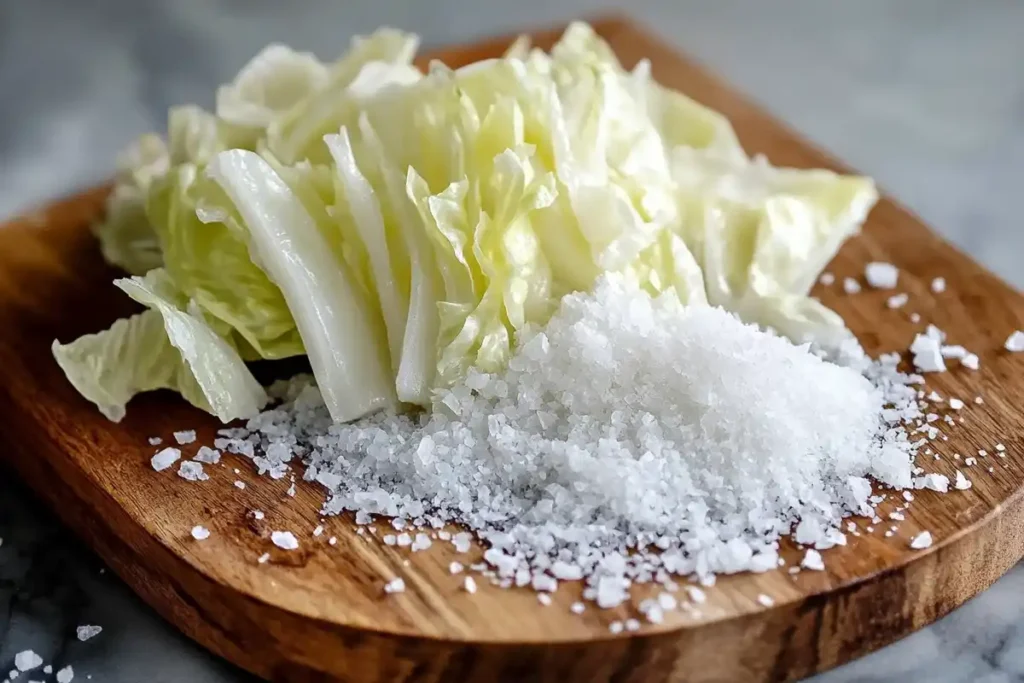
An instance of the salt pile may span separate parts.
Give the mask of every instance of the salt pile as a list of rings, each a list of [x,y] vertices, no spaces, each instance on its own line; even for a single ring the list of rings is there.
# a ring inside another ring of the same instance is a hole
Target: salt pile
[[[357,511],[363,523],[371,513],[402,519],[417,527],[458,523],[470,529],[488,547],[485,560],[502,586],[531,584],[537,591],[555,590],[560,579],[586,579],[586,597],[607,608],[626,600],[630,583],[693,575],[709,584],[717,573],[770,570],[779,564],[778,539],[800,521],[801,542],[822,549],[846,542],[838,526],[845,516],[872,512],[870,477],[897,488],[912,487],[914,449],[900,423],[920,417],[910,384],[918,379],[896,373],[896,357],[871,366],[856,346],[845,360],[857,369],[826,362],[808,349],[762,331],[715,307],[683,307],[672,293],[654,299],[626,279],[607,277],[588,295],[567,295],[545,330],[526,330],[504,374],[470,372],[463,384],[438,392],[430,415],[379,414],[355,423],[334,425],[312,380],[298,377],[271,390],[283,402],[218,440],[218,445],[253,458],[260,470],[278,478],[300,458],[305,479],[321,483],[329,491],[323,514]],[[458,551],[468,550],[468,535],[463,535]]]

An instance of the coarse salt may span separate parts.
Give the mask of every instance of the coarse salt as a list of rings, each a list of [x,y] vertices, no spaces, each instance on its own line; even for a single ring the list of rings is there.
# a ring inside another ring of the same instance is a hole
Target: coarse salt
[[[154,470],[159,472],[167,469],[180,459],[182,453],[179,449],[171,447],[167,447],[155,454],[151,459],[151,465]]]
[[[14,661],[15,667],[18,672],[25,672],[37,668],[43,664],[43,659],[32,650],[26,650],[16,654]]]
[[[845,293],[850,295],[858,293],[862,290],[861,286],[857,280],[847,276],[843,281],[843,289]]]
[[[406,587],[403,579],[399,577],[391,580],[384,587],[384,592],[388,594],[400,593],[404,592]]]
[[[912,539],[910,543],[910,548],[917,550],[925,549],[931,547],[933,541],[932,536],[929,531],[924,531]]]
[[[202,541],[208,539],[211,534],[209,530],[205,526],[197,525],[192,528],[191,533],[192,538],[198,541]]]
[[[83,625],[76,628],[76,635],[79,641],[84,642],[89,640],[99,635],[103,630],[101,626],[95,625]]]
[[[187,445],[196,442],[196,432],[193,430],[187,430],[185,431],[177,431],[172,434],[176,442],[180,445]]]
[[[941,277],[936,277],[931,281],[930,288],[932,292],[937,294],[945,292],[947,287],[945,278]]]
[[[297,539],[291,531],[273,531],[271,534],[271,542],[276,546],[284,550],[294,550],[298,548],[299,544]]]
[[[194,461],[182,461],[178,471],[178,476],[188,481],[204,481],[209,479],[209,475],[204,472],[203,463]]]
[[[870,262],[865,268],[865,278],[869,285],[877,289],[891,289],[896,287],[898,281],[899,271],[895,266],[889,263],[879,262]]]
[[[219,464],[221,456],[220,452],[204,445],[199,448],[196,455],[193,459],[198,462],[208,464]]]
[[[1024,352],[1024,331],[1018,330],[1012,333],[1007,339],[1004,345],[1005,350],[1015,353]]]
[[[888,298],[886,304],[889,309],[901,309],[909,300],[909,295],[905,293],[899,293]]]

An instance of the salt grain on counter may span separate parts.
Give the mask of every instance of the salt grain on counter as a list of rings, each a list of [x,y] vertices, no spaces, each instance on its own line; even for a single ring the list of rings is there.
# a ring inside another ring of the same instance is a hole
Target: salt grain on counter
[[[76,628],[76,634],[79,641],[84,642],[94,638],[102,632],[102,627],[97,625],[83,625]]]
[[[178,448],[168,447],[163,449],[154,455],[151,460],[151,465],[154,470],[159,472],[167,469],[180,459],[182,453]]]
[[[274,545],[284,550],[294,550],[298,548],[299,544],[296,537],[290,531],[274,531],[271,535],[271,540]]]
[[[978,356],[973,353],[968,353],[965,357],[961,359],[961,365],[971,370],[975,371],[979,369],[980,365],[980,360]]]
[[[15,668],[20,672],[25,672],[37,668],[43,664],[43,659],[32,650],[26,650],[16,654],[14,660]]]
[[[861,286],[857,280],[847,276],[843,281],[843,289],[845,293],[850,295],[858,293],[861,291]]]
[[[823,571],[825,568],[823,560],[820,553],[813,549],[808,549],[801,561],[800,566],[807,569],[815,571]]]
[[[949,404],[950,408],[954,410],[961,410],[965,405],[963,401],[959,399],[955,398],[949,398]]]
[[[764,594],[760,594],[757,598],[758,603],[763,606],[767,608],[774,607],[775,603],[774,599],[769,596]]]
[[[188,481],[204,481],[209,479],[209,475],[204,472],[203,463],[194,461],[182,461],[178,471],[178,476]]]
[[[894,295],[888,298],[886,304],[889,309],[901,309],[909,300],[909,295],[905,293]]]
[[[463,587],[466,592],[470,594],[475,594],[477,591],[477,585],[474,579],[470,576],[466,576],[463,583]]]
[[[268,553],[264,553],[257,560],[259,564],[266,564],[271,558],[270,554]]]
[[[186,431],[178,431],[173,433],[173,436],[176,442],[180,445],[187,445],[196,442],[196,432],[193,430],[188,430]]]
[[[824,272],[819,278],[819,282],[824,286],[831,286],[835,281],[835,277],[832,273],[828,272]]]
[[[891,289],[896,287],[898,281],[899,271],[895,266],[889,263],[879,262],[868,263],[865,269],[865,278],[869,285],[877,289]]]
[[[942,293],[946,291],[946,280],[941,277],[935,277],[931,282],[930,288],[932,292],[938,294]]]
[[[153,446],[160,445],[163,441],[161,437],[151,437],[148,439],[148,443]]]
[[[954,488],[958,490],[969,490],[972,486],[972,482],[965,477],[962,472],[958,470],[956,473]]]
[[[56,677],[56,683],[71,683],[74,678],[74,672],[72,666],[66,666],[57,672]]]
[[[200,447],[197,453],[193,459],[198,462],[208,464],[219,464],[221,456],[220,452],[204,445]]]
[[[933,540],[930,532],[925,531],[911,539],[910,547],[913,549],[918,550],[926,549],[932,546]]]
[[[200,525],[192,527],[191,534],[192,538],[198,541],[202,541],[208,539],[212,533],[207,528]]]
[[[401,593],[405,591],[405,583],[403,579],[399,577],[392,580],[384,586],[384,592],[388,594]]]
[[[1012,333],[1005,342],[1004,347],[1005,350],[1015,353],[1024,352],[1024,331],[1018,330]]]

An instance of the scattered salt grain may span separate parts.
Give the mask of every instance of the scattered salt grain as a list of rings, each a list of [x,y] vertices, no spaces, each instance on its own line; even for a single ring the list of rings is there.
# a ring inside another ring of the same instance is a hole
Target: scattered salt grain
[[[857,280],[847,276],[843,281],[843,289],[845,293],[850,295],[858,293],[862,290],[861,286]]]
[[[630,618],[625,621],[625,629],[630,632],[634,632],[640,630],[641,624],[636,618]]]
[[[931,282],[930,288],[932,292],[938,294],[942,293],[946,291],[946,282],[945,278],[941,277],[935,277]]]
[[[1001,453],[1006,451],[1006,449],[1005,445],[1001,443],[997,443],[995,447],[996,451]]]
[[[172,434],[176,442],[180,445],[187,445],[196,442],[196,432],[193,430],[187,430],[185,431],[177,431]]]
[[[1007,339],[1004,345],[1005,350],[1015,353],[1024,352],[1024,331],[1018,330],[1012,333]]]
[[[191,533],[192,538],[198,541],[202,541],[208,539],[210,536],[210,531],[205,526],[197,525],[192,528]]]
[[[265,518],[265,514],[263,511],[259,510],[253,510],[252,514],[255,520],[260,521],[258,520],[263,520]]]
[[[807,569],[815,571],[822,571],[825,569],[822,557],[819,552],[813,549],[808,549],[801,561],[800,566]]]
[[[76,634],[79,641],[84,642],[89,640],[99,635],[103,630],[101,626],[95,625],[83,625],[76,628]]]
[[[954,410],[961,410],[965,405],[963,401],[957,398],[949,398],[949,404],[950,408]]]
[[[397,537],[392,534],[387,534],[382,537],[382,540],[385,545],[392,546],[396,545],[397,541]]]
[[[271,540],[274,545],[284,550],[294,550],[298,548],[299,544],[297,539],[291,531],[273,531],[271,534]]]
[[[154,470],[159,472],[167,469],[180,459],[182,453],[178,448],[168,447],[163,449],[154,455],[151,460],[151,465]]]
[[[980,359],[975,353],[969,353],[961,359],[961,365],[971,370],[977,371],[980,366]]]
[[[976,464],[978,460],[974,457],[967,457],[964,461],[965,466],[970,467]]]
[[[153,446],[160,445],[163,441],[161,437],[151,437],[148,439],[148,443]]]
[[[463,587],[466,592],[470,594],[475,594],[477,591],[477,585],[474,579],[470,576],[466,576],[463,583]]]
[[[920,372],[930,373],[937,372],[945,372],[946,368],[941,351],[941,339],[937,339],[934,335],[926,333],[916,335],[914,340],[910,347],[912,355],[912,361],[916,369]]]
[[[413,541],[409,533],[403,532],[397,536],[396,542],[399,547],[407,547],[412,545]]]
[[[584,613],[585,609],[584,603],[580,602],[574,602],[570,607],[570,611],[575,614],[579,615]]]
[[[920,323],[921,319],[921,315],[915,312],[910,314],[910,321],[915,324]]]
[[[411,552],[417,552],[425,550],[431,547],[432,542],[428,535],[423,533],[418,533],[410,547]]]
[[[614,621],[609,624],[609,629],[610,633],[614,634],[618,634],[622,633],[624,629],[624,624],[620,621]]]
[[[384,587],[384,592],[388,594],[400,593],[404,592],[406,587],[403,579],[399,577],[391,580]]]
[[[328,543],[329,545],[334,546],[337,544],[337,538],[333,536],[329,538]]]
[[[932,536],[929,531],[924,531],[912,539],[910,543],[910,548],[917,550],[925,549],[931,547],[933,541]]]
[[[264,553],[257,560],[259,564],[266,564],[271,558],[270,554],[268,553]]]
[[[956,473],[954,488],[958,490],[969,490],[972,486],[972,482],[965,477],[962,472],[958,470]]]
[[[976,396],[974,400],[975,404],[980,405],[984,404],[984,400],[982,396]]]
[[[706,594],[699,588],[695,586],[687,585],[685,589],[691,601],[697,604],[702,604],[706,602]]]
[[[909,295],[905,293],[901,293],[892,296],[887,299],[886,305],[888,308],[893,310],[902,308],[909,300]]]
[[[323,525],[317,525],[319,526],[315,527],[312,533],[314,537],[318,537],[322,535],[324,531],[324,529]]]
[[[775,604],[775,600],[769,596],[764,594],[760,594],[757,598],[758,603],[763,606],[767,608],[773,607]]]
[[[879,262],[872,262],[867,264],[864,275],[866,280],[871,287],[878,289],[891,289],[896,287],[898,281],[899,271],[895,266],[889,263]]]
[[[20,672],[25,672],[36,668],[42,665],[44,660],[32,650],[26,650],[16,654],[14,660],[15,668]]]
[[[823,272],[819,278],[820,283],[825,286],[831,286],[835,281],[835,277],[832,273],[828,272]]]
[[[551,605],[552,601],[550,594],[546,593],[541,593],[537,595],[537,599],[540,604],[544,606],[548,606]]]
[[[200,447],[197,453],[193,459],[198,462],[208,464],[219,464],[221,456],[220,452],[204,445]]]
[[[188,481],[204,481],[209,479],[209,475],[204,472],[203,463],[194,461],[182,461],[178,471],[178,476]]]
[[[464,565],[456,561],[452,561],[449,565],[449,573],[454,575],[464,572]]]
[[[56,677],[56,683],[71,683],[74,678],[74,672],[72,666],[66,666],[57,672]]]
[[[246,487],[246,483],[240,480],[236,480],[234,483],[235,487],[243,491]]]
[[[467,532],[459,532],[452,537],[451,541],[457,553],[466,553],[470,551],[472,540],[472,535]]]

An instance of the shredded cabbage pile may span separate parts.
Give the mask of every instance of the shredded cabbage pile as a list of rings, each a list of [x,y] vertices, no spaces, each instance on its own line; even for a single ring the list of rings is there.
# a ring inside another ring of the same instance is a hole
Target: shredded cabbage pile
[[[54,341],[53,354],[75,387],[113,421],[123,418],[127,402],[138,392],[167,387],[224,421],[255,415],[268,399],[245,362],[306,355],[333,419],[345,422],[398,402],[429,406],[435,389],[455,383],[473,367],[494,372],[505,366],[518,331],[547,321],[563,294],[591,289],[601,272],[623,273],[655,295],[672,289],[686,305],[718,305],[801,342],[834,343],[848,334],[839,316],[808,296],[814,281],[845,239],[857,230],[878,197],[871,180],[820,171],[778,169],[745,154],[725,117],[653,81],[646,60],[628,72],[588,24],[573,24],[548,55],[521,39],[504,56],[454,70],[434,61],[424,74],[412,64],[418,39],[390,28],[354,40],[347,54],[332,65],[276,44],[265,49],[217,93],[215,113],[191,105],[170,110],[167,140],[147,134],[123,157],[105,220],[96,230],[105,258],[131,274],[113,283],[147,310],[65,345]]]

